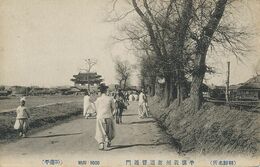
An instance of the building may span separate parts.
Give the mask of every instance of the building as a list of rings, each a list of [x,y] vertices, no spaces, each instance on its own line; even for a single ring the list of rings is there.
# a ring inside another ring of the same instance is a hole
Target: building
[[[260,98],[260,75],[258,75],[250,79],[244,83],[239,86],[236,93],[236,99],[241,100],[239,99],[246,100],[259,100]]]
[[[12,93],[11,95],[16,96],[27,96],[29,94],[30,88],[29,87],[19,86],[13,86],[11,87],[10,88],[10,89]]]
[[[231,85],[229,89],[230,95],[230,99],[233,101],[258,101],[260,98],[260,75],[258,75],[250,79],[244,83],[239,84],[235,85]],[[224,86],[213,86],[215,87],[210,87],[209,92],[211,98],[222,100],[225,100],[225,95],[226,87]]]
[[[98,85],[103,81],[102,76],[97,74],[96,72],[92,72],[82,73],[81,72],[76,75],[73,75],[73,78],[70,80],[75,83],[74,84],[75,86],[86,85],[90,86],[91,85],[96,85],[94,84]]]

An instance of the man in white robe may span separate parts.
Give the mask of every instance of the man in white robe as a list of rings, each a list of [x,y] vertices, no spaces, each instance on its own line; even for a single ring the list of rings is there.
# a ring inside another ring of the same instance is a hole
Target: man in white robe
[[[112,139],[115,137],[115,128],[113,112],[115,111],[115,104],[112,97],[110,97],[106,95],[107,89],[108,87],[104,84],[102,83],[99,88],[101,95],[96,101],[95,103],[97,116],[96,117],[96,131],[95,138],[99,144],[99,148],[100,150],[104,150],[106,147],[110,147]]]
[[[145,103],[145,96],[143,92],[145,91],[142,89],[139,95],[138,104],[138,114],[139,118],[143,118],[145,113],[144,109]]]
[[[87,93],[84,97],[84,104],[83,115],[87,120],[90,116],[94,116],[95,112],[95,107],[94,102],[93,104],[90,100],[90,97]]]

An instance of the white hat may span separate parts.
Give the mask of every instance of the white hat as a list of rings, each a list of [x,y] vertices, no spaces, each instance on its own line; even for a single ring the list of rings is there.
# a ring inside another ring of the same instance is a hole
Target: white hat
[[[24,97],[23,96],[20,100],[20,102],[25,101],[26,101],[26,98]]]

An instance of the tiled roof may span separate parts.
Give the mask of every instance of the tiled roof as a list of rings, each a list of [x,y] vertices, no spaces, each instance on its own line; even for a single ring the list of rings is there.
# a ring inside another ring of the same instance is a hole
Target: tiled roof
[[[251,78],[243,84],[240,88],[241,90],[241,88],[254,89],[260,89],[260,75],[258,75],[256,76],[252,78]]]

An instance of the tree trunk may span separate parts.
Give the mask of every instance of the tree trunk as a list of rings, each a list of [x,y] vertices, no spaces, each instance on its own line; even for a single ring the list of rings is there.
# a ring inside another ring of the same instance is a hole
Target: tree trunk
[[[165,86],[164,93],[165,107],[168,107],[170,104],[172,100],[173,102],[173,92],[174,94],[173,90],[174,86],[173,87],[172,77],[171,75],[167,75],[166,77],[165,75]]]
[[[151,79],[151,90],[150,95],[153,96],[155,95],[155,91],[156,79],[157,78],[153,77]]]
[[[125,78],[124,83],[123,89],[125,90],[126,88],[126,84],[127,78],[126,80]]]
[[[122,88],[122,80],[120,80],[119,83],[119,87]]]
[[[182,65],[178,65],[177,68],[176,86],[177,92],[177,99],[178,107],[184,99],[185,95],[185,81],[184,72],[180,70],[177,70],[182,68],[180,66]]]
[[[176,83],[177,87],[177,95],[178,105],[180,105],[184,98],[184,83],[185,78],[183,54],[184,47],[186,39],[186,36],[189,29],[189,23],[192,16],[192,12],[189,12],[192,10],[193,4],[193,0],[187,0],[189,1],[184,1],[184,4],[182,13],[180,18],[179,23],[177,27],[176,40],[175,51],[176,49],[176,56],[178,60],[176,63],[177,73],[177,79]]]
[[[179,106],[183,100],[182,91],[181,85],[179,84],[177,84],[177,97],[178,103],[177,101],[178,105]]]
[[[227,1],[228,0],[218,0],[216,3],[216,7],[207,24],[203,29],[201,36],[200,34],[201,38],[197,41],[197,44],[195,60],[194,70],[192,76],[193,76],[191,86],[190,98],[191,98],[194,110],[197,111],[200,109],[202,102],[202,96],[201,87],[206,71],[206,59],[208,48],[210,44],[215,31],[223,15]]]
[[[198,111],[200,109],[202,102],[203,96],[202,98],[201,86],[204,78],[204,74],[194,74],[193,77],[191,87],[190,96],[192,103],[192,104],[194,111]]]

